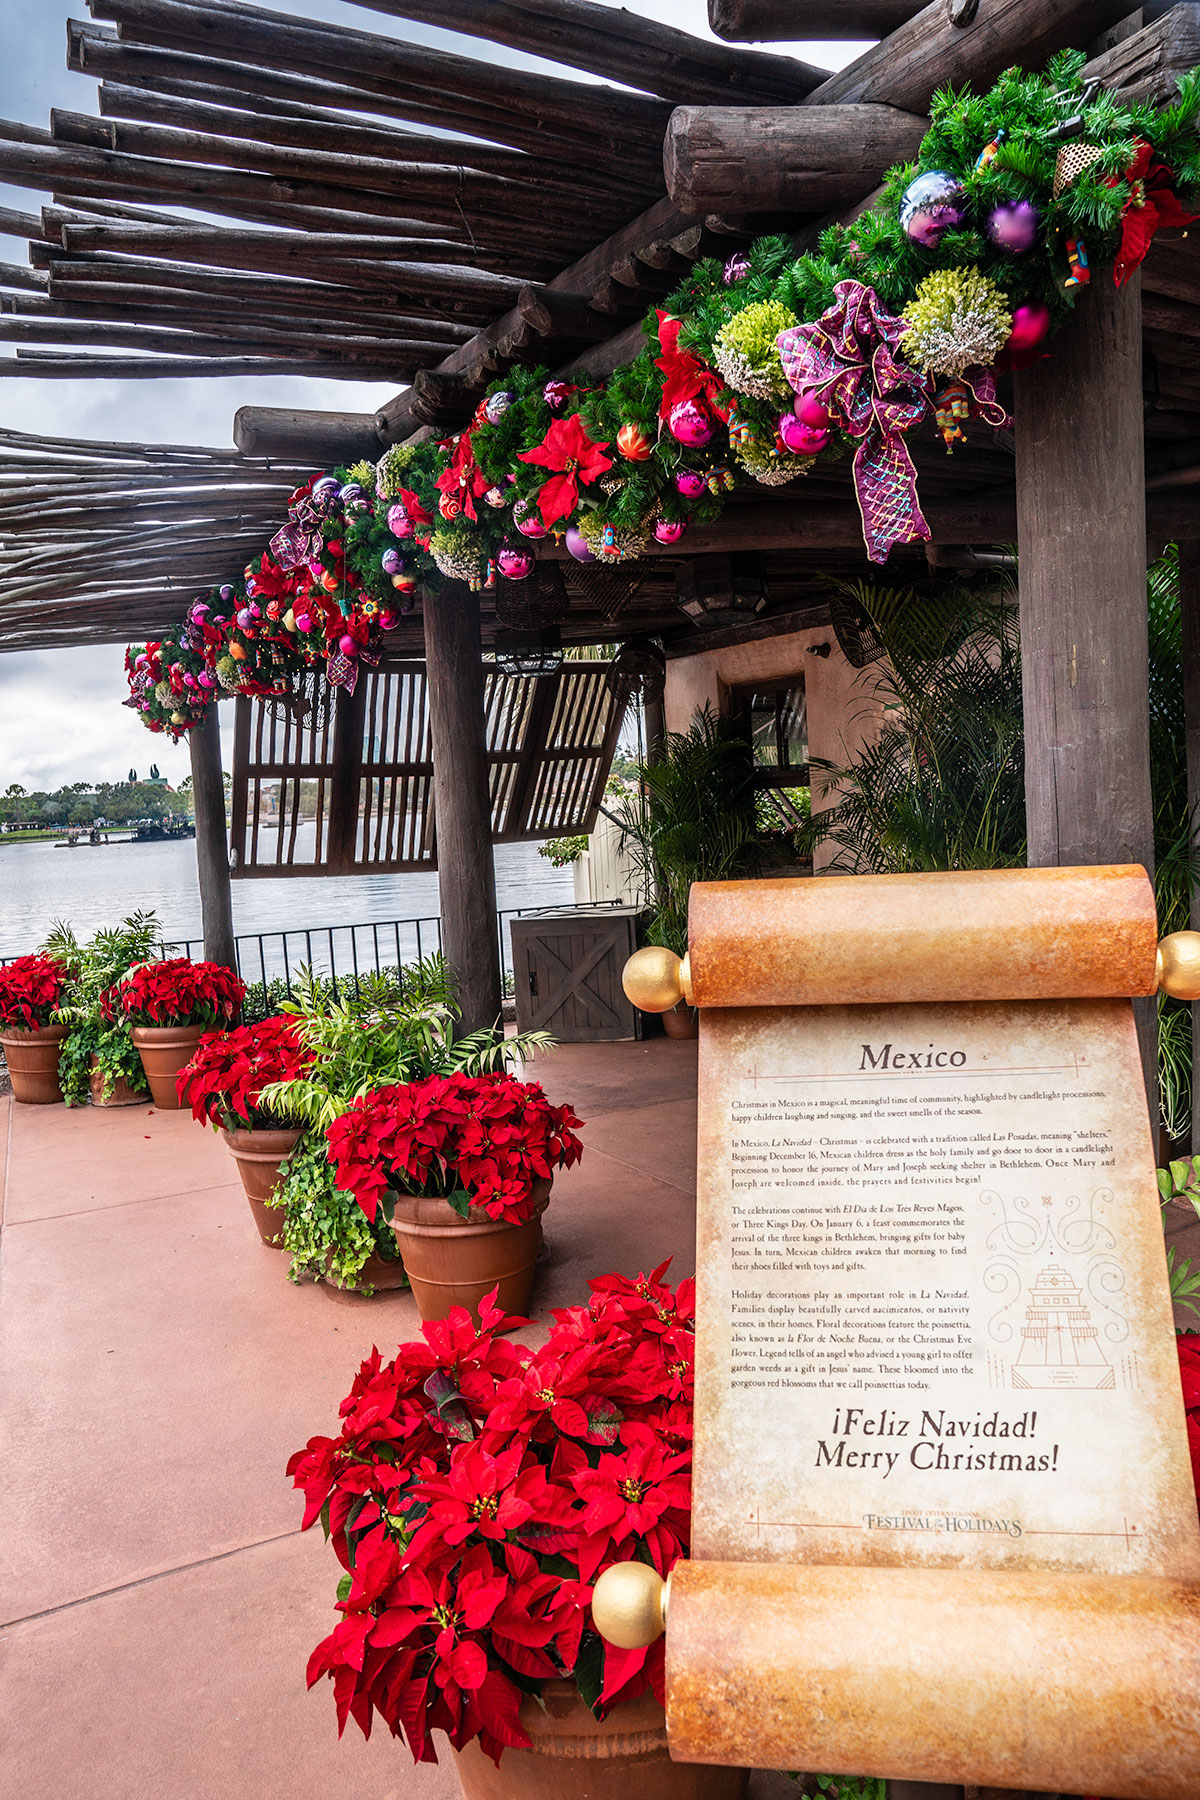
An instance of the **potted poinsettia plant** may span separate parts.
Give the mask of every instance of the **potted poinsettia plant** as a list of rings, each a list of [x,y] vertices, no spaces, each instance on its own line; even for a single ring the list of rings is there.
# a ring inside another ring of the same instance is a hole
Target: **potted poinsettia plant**
[[[283,1167],[298,1144],[302,1132],[262,1104],[262,1089],[269,1084],[290,1081],[308,1070],[314,1055],[299,1039],[296,1019],[277,1015],[227,1031],[202,1034],[191,1058],[176,1078],[176,1093],[181,1106],[190,1106],[194,1119],[217,1130],[233,1155],[262,1242],[272,1247],[282,1247],[282,1203],[276,1193]]]
[[[467,1800],[522,1800],[571,1792],[571,1775],[587,1758],[588,1793],[598,1800],[729,1800],[745,1793],[746,1774],[671,1763],[662,1710],[663,1644],[625,1652],[605,1644],[593,1627],[589,1600],[598,1575],[613,1562],[641,1558],[664,1574],[688,1550],[693,1376],[693,1284],[665,1285],[665,1266],[631,1281],[613,1274],[592,1282],[590,1304],[558,1312],[548,1341],[536,1350],[500,1335],[524,1320],[505,1319],[491,1294],[474,1317],[458,1307],[385,1364],[377,1350],[363,1365],[342,1408],[338,1435],[313,1437],[287,1468],[305,1498],[304,1528],[322,1520],[343,1568],[336,1626],[309,1659],[308,1684],[331,1678],[341,1730],[352,1717],[366,1735],[377,1716],[419,1761],[436,1761],[435,1730],[449,1739]]]
[[[129,1020],[155,1104],[161,1110],[176,1110],[180,1104],[175,1088],[176,1076],[190,1059],[203,1033],[232,1024],[246,995],[245,983],[230,969],[219,964],[175,958],[141,964],[124,977],[108,997],[108,1008]]]
[[[0,1035],[15,1100],[27,1104],[48,1104],[63,1099],[59,1078],[59,1059],[68,1028],[53,1017],[62,1000],[69,977],[68,966],[50,954],[38,953],[19,957],[0,968]]]
[[[539,1083],[521,1081],[503,1069],[474,1074],[458,1071],[397,1084],[360,1096],[325,1132],[337,1186],[352,1193],[371,1222],[381,1210],[392,1223],[422,1319],[443,1319],[454,1304],[477,1308],[486,1292],[498,1283],[501,1306],[516,1311],[528,1306],[541,1238],[541,1215],[548,1204],[554,1170],[577,1163],[583,1148],[574,1129],[582,1123],[568,1105],[551,1105]]]

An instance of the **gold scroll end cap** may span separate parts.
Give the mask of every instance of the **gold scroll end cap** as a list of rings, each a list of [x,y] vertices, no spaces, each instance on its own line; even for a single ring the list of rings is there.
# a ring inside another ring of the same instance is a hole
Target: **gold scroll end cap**
[[[691,987],[688,957],[681,959],[673,952],[661,946],[647,946],[635,952],[624,965],[622,983],[626,996],[635,1007],[646,1013],[662,1013],[670,1010],[682,1000],[691,1000]]]
[[[1184,930],[1169,935],[1160,941],[1157,952],[1156,973],[1158,987],[1173,997],[1187,1001],[1200,1000],[1200,932]]]
[[[593,1620],[600,1636],[615,1647],[626,1649],[647,1647],[663,1635],[666,1625],[667,1582],[650,1566],[636,1561],[612,1565],[600,1575],[593,1590],[592,1603]]]

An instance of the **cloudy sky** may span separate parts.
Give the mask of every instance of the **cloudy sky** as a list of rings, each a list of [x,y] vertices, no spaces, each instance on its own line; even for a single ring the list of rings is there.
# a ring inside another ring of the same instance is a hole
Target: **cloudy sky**
[[[188,749],[151,736],[120,703],[125,692],[120,646],[0,655],[0,791],[16,780],[31,790],[81,779],[120,779],[131,765],[141,767],[156,758],[172,782],[188,772]],[[117,382],[4,379],[0,384],[0,425],[27,431],[121,440],[230,445],[233,413],[242,403],[369,411],[392,394],[389,386],[288,377]],[[95,82],[65,70],[66,18],[87,15],[79,0],[0,0],[9,54],[0,61],[0,116],[45,128],[52,106],[96,114]],[[553,66],[456,35],[392,20],[341,0],[290,0],[271,9],[418,40],[500,61],[546,68]],[[709,38],[705,0],[629,0],[629,9]],[[841,67],[861,45],[804,42],[779,47],[825,68]],[[49,196],[0,185],[0,205],[36,212]],[[0,260],[25,263],[26,243],[0,236]]]

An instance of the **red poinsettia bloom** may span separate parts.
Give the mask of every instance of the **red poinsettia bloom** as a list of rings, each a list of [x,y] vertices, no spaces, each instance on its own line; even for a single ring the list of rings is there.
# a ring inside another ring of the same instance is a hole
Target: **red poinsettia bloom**
[[[430,1502],[430,1523],[422,1530],[449,1545],[460,1544],[474,1536],[501,1541],[531,1518],[542,1500],[546,1486],[545,1474],[539,1464],[524,1465],[521,1447],[492,1456],[479,1441],[455,1449],[446,1477],[425,1483],[417,1489],[416,1497]],[[420,1531],[414,1541],[414,1550],[422,1536]]]
[[[1200,1504],[1200,1334],[1185,1334],[1176,1338],[1183,1392],[1188,1442],[1197,1497]]]
[[[577,1470],[571,1477],[571,1486],[586,1503],[581,1528],[588,1542],[580,1558],[580,1574],[589,1580],[611,1544],[621,1544],[632,1537],[659,1542],[659,1530],[665,1526],[669,1540],[673,1520],[685,1529],[690,1500],[690,1480],[686,1472],[690,1459],[684,1454],[667,1454],[649,1426],[629,1422],[621,1428],[622,1446],[601,1456],[597,1465]]]
[[[0,1025],[13,1030],[36,1031],[50,1022],[52,1012],[60,1003],[63,989],[69,973],[64,964],[43,952],[19,957],[0,968]]]
[[[614,465],[603,453],[609,445],[592,442],[578,413],[551,423],[541,444],[533,449],[519,453],[519,459],[556,472],[539,489],[538,503],[545,525],[551,526],[571,513],[578,501],[579,484],[589,485]]]
[[[460,498],[464,515],[474,522],[478,517],[473,500],[485,493],[491,484],[475,460],[472,431],[468,429],[457,437],[448,465],[437,478],[434,484],[443,495],[456,495]]]
[[[723,420],[729,417],[729,408],[717,404],[717,396],[725,386],[722,376],[707,367],[693,353],[679,348],[678,341],[682,322],[658,308],[660,354],[654,365],[663,373],[664,381],[659,413],[664,421],[677,404],[702,397]]]
[[[138,965],[111,991],[110,1011],[113,1004],[133,1023],[152,1026],[205,1024],[210,1025],[232,1021],[247,994],[245,984],[233,971],[222,965],[179,958]]]
[[[256,1117],[261,1090],[270,1084],[294,1079],[312,1064],[313,1054],[299,1041],[295,1019],[276,1015],[260,1023],[202,1037],[192,1058],[178,1076],[175,1084],[181,1104],[190,1106],[194,1120],[222,1126],[230,1130],[266,1122]]]
[[[1117,286],[1124,284],[1145,258],[1158,229],[1188,225],[1200,215],[1183,209],[1175,192],[1173,171],[1156,157],[1152,145],[1141,140],[1134,160],[1125,172],[1124,179],[1130,183],[1132,192],[1122,212],[1122,237],[1114,264],[1114,280]]]

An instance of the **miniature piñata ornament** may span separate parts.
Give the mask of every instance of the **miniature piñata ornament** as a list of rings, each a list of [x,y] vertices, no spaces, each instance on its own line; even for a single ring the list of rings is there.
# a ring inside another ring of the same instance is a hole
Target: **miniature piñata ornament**
[[[906,322],[885,312],[873,290],[849,278],[835,285],[835,303],[816,323],[799,325],[784,332],[778,342],[784,369],[794,390],[802,395],[817,390],[838,427],[857,440],[853,471],[868,558],[883,563],[894,544],[928,539],[931,531],[919,508],[915,470],[904,436],[926,413],[930,399],[929,380],[896,353]]]
[[[1065,290],[1069,291],[1087,285],[1090,281],[1090,270],[1086,246],[1082,238],[1067,238],[1065,246],[1069,271],[1067,278],[1063,284]]]
[[[1103,151],[1100,146],[1079,141],[1062,144],[1058,151],[1052,188],[1052,197],[1056,200],[1076,181],[1083,172],[1101,158]]]
[[[970,390],[962,380],[952,380],[941,385],[935,394],[934,401],[935,418],[948,452],[952,453],[954,442],[966,442],[966,434],[962,428],[970,416]]]

